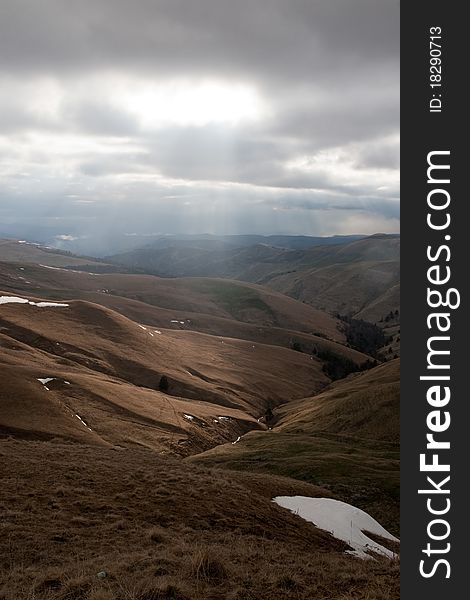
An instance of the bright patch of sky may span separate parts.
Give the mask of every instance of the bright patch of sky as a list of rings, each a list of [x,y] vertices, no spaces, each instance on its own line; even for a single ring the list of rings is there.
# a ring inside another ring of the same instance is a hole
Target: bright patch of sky
[[[268,233],[312,234],[395,232],[399,229],[399,4],[388,0],[331,0],[320,2],[290,0],[169,2],[165,0],[86,0],[72,4],[58,0],[4,0],[0,27],[0,233],[50,241],[65,248],[77,238],[149,231],[180,233]]]

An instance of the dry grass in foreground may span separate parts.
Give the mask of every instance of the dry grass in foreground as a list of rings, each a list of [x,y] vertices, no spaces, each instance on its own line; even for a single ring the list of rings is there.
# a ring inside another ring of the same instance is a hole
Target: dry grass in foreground
[[[49,442],[0,441],[0,510],[2,514],[0,537],[0,600],[7,600],[214,600],[219,599],[238,600],[329,599],[398,600],[399,565],[389,561],[363,561],[344,555],[345,545],[272,503],[271,496],[277,494],[325,495],[325,491],[309,484],[267,475],[247,475],[203,468],[143,450],[124,450]]]

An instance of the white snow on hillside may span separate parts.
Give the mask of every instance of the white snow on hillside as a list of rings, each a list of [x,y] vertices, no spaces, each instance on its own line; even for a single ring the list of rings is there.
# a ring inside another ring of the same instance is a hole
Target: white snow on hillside
[[[79,420],[89,431],[93,431],[88,425],[82,418],[81,416],[75,413],[74,413],[75,415]]]
[[[278,505],[291,511],[306,520],[313,523],[319,528],[331,533],[334,537],[347,543],[354,550],[347,552],[364,559],[370,557],[370,551],[392,558],[396,557],[393,552],[369,538],[363,531],[367,531],[371,533],[399,543],[397,538],[392,535],[367,513],[362,510],[344,502],[328,498],[313,498],[301,496],[280,496],[273,499]]]
[[[95,276],[100,275],[97,273],[76,270],[69,268],[65,268],[57,267],[49,265],[39,264],[40,267],[57,271],[63,271],[61,272],[80,274],[85,274]],[[107,290],[97,290],[107,293],[109,291]]]
[[[10,296],[0,296],[0,304],[15,303],[28,303],[28,300],[22,298]]]
[[[29,300],[28,304],[40,307],[69,307],[69,304],[64,303],[46,302],[40,302],[36,303]]]
[[[17,303],[26,304],[35,306],[40,307],[67,307],[70,305],[65,303],[45,302],[34,302],[24,298],[13,296],[0,296],[0,304]]]

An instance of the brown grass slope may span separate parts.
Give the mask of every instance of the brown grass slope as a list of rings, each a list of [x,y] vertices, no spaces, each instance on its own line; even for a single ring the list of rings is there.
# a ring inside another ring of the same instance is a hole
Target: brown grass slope
[[[344,336],[338,328],[337,320],[328,315],[305,304],[297,302],[291,298],[258,285],[235,281],[199,278],[166,279],[153,276],[121,274],[98,274],[60,268],[51,268],[25,263],[20,265],[3,262],[0,266],[0,288],[6,290],[21,290],[32,293],[59,294],[63,299],[65,290],[69,292],[71,298],[76,297],[76,292],[98,294],[103,304],[109,295],[141,302],[148,305],[169,311],[165,316],[166,324],[170,324],[171,316],[179,313],[208,315],[260,326],[276,326],[301,332],[312,333],[318,332],[340,342],[344,341]]]
[[[398,564],[387,560],[363,561],[344,555],[345,545],[271,502],[272,494],[326,495],[326,491],[308,484],[264,476],[249,477],[191,466],[142,450],[122,450],[43,442],[0,441],[0,503],[3,517],[0,523],[0,596],[3,600],[153,600],[169,599],[190,600],[263,600],[328,598],[394,600],[399,598]],[[100,579],[97,574],[104,571],[107,576]]]
[[[259,286],[252,286],[239,282],[198,279],[171,280],[148,276],[119,274],[99,275],[60,269],[53,269],[27,264],[0,263],[0,288],[9,294],[24,296],[33,294],[52,300],[82,299],[109,307],[135,321],[155,327],[197,331],[214,335],[230,337],[266,344],[292,348],[297,341],[307,353],[315,349],[328,350],[360,364],[367,360],[367,356],[344,345],[344,335],[337,320],[304,304]]]
[[[399,534],[399,359],[333,384],[316,396],[298,400],[280,407],[275,412],[276,421],[272,430],[246,433],[236,445],[223,445],[187,459],[194,464],[202,464],[214,467],[270,473],[291,477],[327,487],[339,498],[366,510],[394,533]]]
[[[41,308],[25,304],[0,304],[0,340],[2,351],[0,360],[7,383],[0,391],[0,421],[4,430],[33,429],[44,434],[68,437],[71,419],[80,435],[72,436],[81,440],[85,434],[92,443],[97,436],[109,443],[140,444],[161,448],[162,442],[185,454],[233,439],[250,428],[261,428],[256,419],[264,414],[267,408],[317,391],[327,383],[320,361],[311,356],[280,347],[180,330],[151,329],[101,306],[81,301],[72,301],[68,307]],[[47,397],[67,422],[59,429],[52,427],[49,417],[50,407],[45,412],[43,407]],[[37,378],[55,377],[46,391]],[[168,390],[159,391],[162,375],[168,379]],[[76,414],[91,428],[92,433],[81,423]]]
[[[400,238],[395,235],[377,234],[344,244],[319,246],[300,250],[276,248],[264,244],[232,249],[226,253],[216,244],[212,250],[205,249],[202,257],[197,249],[185,243],[181,247],[158,249],[135,250],[122,257],[123,268],[148,268],[150,264],[149,272],[172,277],[189,277],[195,274],[200,283],[178,280],[176,284],[160,285],[160,289],[152,294],[142,290],[150,304],[174,306],[190,312],[195,306],[187,300],[214,300],[214,290],[218,296],[215,315],[235,317],[239,320],[277,325],[269,309],[271,301],[277,303],[273,296],[263,309],[249,295],[244,298],[245,308],[223,301],[228,292],[221,289],[221,284],[201,283],[206,278],[215,277],[261,284],[329,313],[345,313],[374,322],[399,306],[399,282]],[[119,266],[113,266],[35,245],[20,243],[14,240],[0,240],[0,260],[17,264],[42,264],[57,268],[66,267],[96,271],[119,270]],[[311,328],[305,307],[296,322]],[[319,330],[338,340],[336,331],[324,321],[323,325],[330,331]],[[174,305],[175,287],[184,292],[178,303]],[[322,326],[316,316],[316,324]]]
[[[331,385],[325,390],[313,397],[294,401],[276,410],[277,421],[275,430],[287,432],[303,432],[307,433],[324,432],[349,435],[383,441],[398,443],[400,432],[399,405],[400,383],[400,360],[393,360],[368,371],[352,375]]]
[[[330,313],[344,313],[374,320],[380,304],[383,311],[376,319],[399,307],[396,294],[389,294],[390,290],[399,284],[399,257],[400,239],[398,235],[378,234],[343,244],[318,246],[294,250],[259,244],[222,251],[216,247],[212,250],[205,248],[202,253],[196,246],[190,247],[187,242],[170,248],[145,248],[109,258],[127,267],[167,276],[177,276],[220,277],[258,283],[308,303],[315,307]]]
[[[59,267],[63,267],[67,266],[74,267],[78,266],[82,267],[88,265],[97,267],[98,263],[92,259],[77,257],[61,251],[38,244],[10,239],[0,239],[0,260],[7,262],[41,264]]]
[[[272,288],[331,313],[346,314],[375,322],[390,311],[399,308],[400,258],[400,238],[396,236],[375,235],[343,246],[327,248],[314,248],[307,252],[296,269],[291,272],[274,276],[263,282]]]

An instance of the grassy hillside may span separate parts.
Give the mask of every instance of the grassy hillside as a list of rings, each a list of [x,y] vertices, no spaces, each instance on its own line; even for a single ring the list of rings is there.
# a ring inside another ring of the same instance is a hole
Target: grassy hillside
[[[18,257],[0,263],[0,296],[21,296],[32,303],[0,303],[0,380],[0,506],[5,517],[0,524],[0,600],[54,600],[219,600],[342,598],[393,600],[398,598],[398,565],[387,560],[364,561],[345,555],[346,545],[271,502],[275,495],[331,496],[364,509],[394,534],[399,534],[399,464],[398,431],[399,362],[394,360],[330,384],[331,364],[357,368],[371,357],[349,347],[344,321],[265,286],[229,279],[194,277],[167,279],[141,274],[88,272],[88,265],[61,266]],[[382,325],[394,335],[392,350],[398,345],[399,317],[392,313]],[[380,240],[375,251],[366,245],[359,249],[371,260],[381,260]],[[259,247],[257,270],[271,251]],[[64,302],[65,306],[39,306],[41,300]]]
[[[105,304],[113,302],[111,298],[119,298],[124,308],[125,300],[131,300],[162,309],[166,325],[170,324],[172,314],[207,315],[217,318],[229,319],[260,326],[276,326],[311,333],[320,333],[338,341],[344,341],[344,335],[338,330],[338,321],[325,313],[264,287],[241,282],[211,279],[165,279],[152,276],[121,274],[98,274],[46,267],[26,263],[20,264],[0,263],[0,289],[15,292],[36,293],[48,298],[81,298]]]
[[[70,301],[66,307],[41,307],[24,304],[2,304],[0,312],[0,338],[3,348],[0,363],[5,380],[0,393],[0,424],[4,431],[25,435],[58,436],[123,445],[141,445],[186,454],[234,439],[248,429],[264,427],[257,420],[268,408],[317,391],[328,382],[319,360],[315,357],[282,347],[183,330],[156,329],[135,322],[109,309],[83,301]],[[38,379],[54,378],[44,385]],[[167,380],[162,387],[162,376]]]
[[[276,238],[260,244],[255,235],[251,244],[248,238],[237,246],[235,241],[184,239],[164,240],[149,246],[110,257],[107,263],[77,256],[28,242],[11,240],[0,240],[0,256],[3,261],[100,272],[135,270],[167,277],[223,278],[261,284],[329,313],[343,313],[377,323],[388,312],[399,308],[399,236],[378,234],[367,238],[353,239],[343,243],[307,246],[301,239],[298,245],[290,241],[287,247],[277,246]],[[257,311],[258,317],[266,316],[266,310]],[[239,308],[227,306],[228,310]]]
[[[400,236],[379,234],[343,244],[293,248],[286,248],[265,244],[256,244],[236,248],[198,247],[196,243],[174,241],[171,247],[148,247],[111,257],[109,261],[134,269],[139,269],[160,275],[178,277],[191,276],[228,278],[262,284],[331,313],[339,312],[374,321],[389,311],[398,307]]]
[[[399,394],[400,360],[394,360],[363,373],[351,375],[347,378],[330,385],[327,389],[313,397],[294,401],[276,410],[276,430],[284,432],[298,432],[311,433],[320,432],[350,435],[362,438],[398,443],[400,433]]]
[[[231,337],[263,344],[280,346],[291,349],[299,344],[305,352],[311,353],[318,349],[332,352],[358,364],[364,363],[369,357],[344,345],[345,338],[341,322],[325,313],[261,286],[231,281],[194,278],[190,279],[164,279],[151,276],[120,274],[94,274],[28,264],[0,263],[0,289],[11,295],[35,295],[46,299],[57,300],[81,299],[105,306],[149,327],[171,329],[179,331],[196,331],[217,336]]]
[[[270,501],[276,494],[328,495],[327,491],[308,484],[267,476],[255,476],[210,470],[181,463],[148,451],[97,448],[46,442],[0,441],[1,474],[0,501],[4,517],[0,525],[0,596],[6,600],[82,600],[216,600],[223,598],[242,600],[261,598],[265,600],[327,598],[353,597],[359,600],[398,600],[399,576],[397,563],[388,560],[364,561],[344,554],[346,545]]]
[[[89,258],[81,258],[59,250],[23,240],[0,239],[0,260],[7,262],[41,264],[59,267],[98,266],[102,264]]]
[[[193,463],[215,467],[278,474],[325,486],[332,490],[339,498],[357,505],[370,513],[393,532],[399,533],[399,361],[393,361],[366,372],[335,383],[316,396],[292,402],[274,411],[273,429],[261,432],[253,431],[243,436],[236,445],[223,445],[187,459]]]
[[[320,309],[333,313],[347,314],[375,322],[388,312],[399,307],[399,258],[400,238],[396,236],[385,236],[377,235],[345,245],[328,248],[314,248],[306,252],[292,272],[275,274],[261,282],[279,291],[300,300],[305,301]]]

